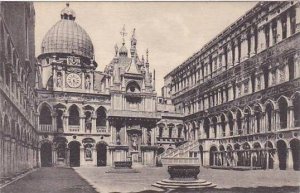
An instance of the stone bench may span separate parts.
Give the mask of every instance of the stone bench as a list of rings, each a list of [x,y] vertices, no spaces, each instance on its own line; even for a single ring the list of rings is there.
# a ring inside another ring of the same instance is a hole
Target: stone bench
[[[132,166],[132,161],[115,161],[114,164],[115,168],[131,168]]]

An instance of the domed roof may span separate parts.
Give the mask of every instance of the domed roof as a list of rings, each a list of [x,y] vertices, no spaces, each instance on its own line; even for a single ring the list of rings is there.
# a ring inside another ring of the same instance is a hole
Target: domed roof
[[[82,56],[89,58],[93,58],[94,54],[93,44],[89,36],[85,30],[79,25],[75,21],[76,16],[74,10],[70,9],[68,4],[66,5],[68,6],[61,11],[61,20],[56,23],[47,33],[44,38],[42,42],[42,51],[41,49],[42,54],[53,53],[67,53],[74,54]]]
[[[125,45],[125,43],[123,43],[123,44],[119,50],[119,55],[122,56],[127,56],[128,55],[128,51]]]

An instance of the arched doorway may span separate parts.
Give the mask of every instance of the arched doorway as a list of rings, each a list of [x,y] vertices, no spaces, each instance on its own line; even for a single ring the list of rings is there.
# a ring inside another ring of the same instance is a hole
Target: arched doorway
[[[293,159],[293,169],[299,171],[300,169],[300,141],[297,139],[293,139],[292,141],[291,139],[290,146],[291,150]]]
[[[285,170],[286,168],[287,152],[287,147],[286,143],[282,140],[279,140],[277,143],[278,158],[279,160],[279,169],[281,170]]]
[[[104,143],[99,143],[96,145],[97,155],[97,166],[106,166],[107,162],[106,163],[107,157],[107,153],[106,155],[107,151],[106,152],[107,145]]]
[[[215,165],[216,161],[215,160],[216,155],[214,154],[217,152],[217,148],[214,146],[213,145],[210,149],[210,158],[209,162],[210,166],[211,166]]]
[[[44,167],[51,167],[52,165],[52,147],[50,143],[43,143],[41,146],[41,166]]]
[[[69,146],[70,152],[70,166],[72,167],[76,167],[80,166],[80,145],[81,145],[80,143],[76,141],[71,141],[73,142],[70,142],[68,146]]]
[[[265,153],[264,160],[265,158],[264,163],[264,168],[267,169],[273,169],[274,165],[274,159],[273,155],[274,153],[273,144],[269,141],[267,141],[265,145],[266,152]]]

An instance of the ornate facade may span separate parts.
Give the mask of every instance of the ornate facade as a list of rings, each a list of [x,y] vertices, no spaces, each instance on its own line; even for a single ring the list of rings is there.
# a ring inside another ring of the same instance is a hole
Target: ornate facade
[[[138,56],[136,33],[134,28],[130,41],[130,49],[127,49],[125,37],[126,33],[125,26],[121,32],[123,40],[122,46],[115,45],[115,52],[111,61],[105,68],[104,73],[96,70],[98,65],[94,58],[93,44],[88,34],[75,21],[76,17],[75,13],[68,5],[61,12],[61,20],[54,25],[46,34],[42,43],[42,53],[38,57],[38,65],[36,85],[37,99],[36,97],[38,123],[39,141],[41,152],[41,166],[64,165],[76,166],[85,165],[101,166],[112,165],[116,161],[126,161],[131,160],[133,164],[156,165],[157,159],[157,153],[162,152],[167,148],[173,147],[184,139],[176,133],[178,126],[183,122],[176,119],[181,117],[180,113],[175,113],[171,105],[158,100],[155,88],[155,75],[150,72],[149,65],[148,50],[145,57]],[[163,136],[161,130],[166,128],[168,123],[170,127],[174,127],[172,135]]]
[[[300,143],[299,139],[300,113],[300,46],[300,6],[299,1],[287,1],[285,2],[261,2],[231,25],[224,30],[220,34],[182,64],[165,76],[165,85],[162,91],[165,96],[171,98],[177,112],[184,114],[184,121],[185,137],[189,142],[183,146],[182,150],[176,149],[162,156],[165,163],[176,163],[183,159],[198,163],[199,159],[202,165],[218,168],[261,168],[300,169]]]
[[[15,175],[37,166],[39,157],[38,152],[38,134],[35,128],[36,124],[35,105],[34,79],[35,63],[36,63],[34,49],[34,31],[35,13],[33,3],[27,2],[0,2],[0,110],[0,183],[4,179]],[[9,10],[15,10],[13,13]]]

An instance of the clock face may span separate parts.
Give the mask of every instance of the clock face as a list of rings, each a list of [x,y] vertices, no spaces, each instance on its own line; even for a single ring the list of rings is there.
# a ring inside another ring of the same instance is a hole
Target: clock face
[[[72,73],[67,76],[67,80],[66,80],[68,85],[73,88],[76,88],[80,86],[81,84],[81,79],[79,75],[77,74]]]

